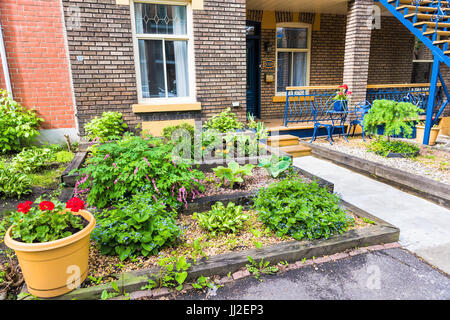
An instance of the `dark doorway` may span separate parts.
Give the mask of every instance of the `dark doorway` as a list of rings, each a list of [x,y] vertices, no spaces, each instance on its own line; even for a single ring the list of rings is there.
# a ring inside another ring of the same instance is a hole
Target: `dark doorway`
[[[249,113],[257,118],[260,118],[260,79],[261,43],[261,25],[259,22],[247,21],[246,28],[246,46],[247,68],[247,85],[246,89],[247,111]]]

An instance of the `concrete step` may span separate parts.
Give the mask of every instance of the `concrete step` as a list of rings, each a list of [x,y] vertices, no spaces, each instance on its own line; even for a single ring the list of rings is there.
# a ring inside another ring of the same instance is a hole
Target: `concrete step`
[[[279,135],[275,136],[270,136],[267,140],[268,145],[276,147],[277,146],[283,147],[284,146],[290,146],[297,145],[299,140],[300,139],[296,136],[292,135]]]
[[[288,146],[280,147],[280,150],[289,154],[293,156],[294,157],[298,157],[307,156],[311,154],[311,149],[309,146],[301,145],[294,145],[292,146]]]

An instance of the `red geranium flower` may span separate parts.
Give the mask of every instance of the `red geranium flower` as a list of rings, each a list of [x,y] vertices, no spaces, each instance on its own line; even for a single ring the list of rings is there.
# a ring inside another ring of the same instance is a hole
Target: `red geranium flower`
[[[80,210],[84,209],[85,205],[83,201],[77,197],[72,197],[66,204],[66,208],[72,209],[70,210],[73,212],[77,212]]]
[[[42,211],[49,210],[47,211],[52,211],[54,209],[55,205],[50,201],[42,201],[39,205],[40,210]]]
[[[28,213],[31,208],[31,206],[33,202],[29,201],[24,202],[26,203],[20,203],[17,208],[17,211],[20,212],[24,213],[24,214]]]

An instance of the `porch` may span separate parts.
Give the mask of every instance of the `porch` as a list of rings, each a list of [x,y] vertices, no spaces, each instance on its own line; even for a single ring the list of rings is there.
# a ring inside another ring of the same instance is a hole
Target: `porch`
[[[418,103],[426,110],[430,90],[431,70],[433,63],[433,55],[430,48],[416,41],[413,33],[396,17],[383,6],[370,0],[351,2],[336,0],[305,1],[293,0],[283,2],[267,0],[263,1],[247,0],[247,112],[251,113],[265,122],[271,132],[283,135],[293,135],[299,137],[311,137],[314,126],[311,110],[313,104],[324,110],[340,84],[346,83],[353,93],[349,105],[350,110],[358,103],[365,100],[388,99]],[[436,86],[436,103],[430,108],[435,121],[443,116],[449,114],[445,99],[446,90],[439,82]],[[300,98],[293,104],[286,101],[288,87],[295,87]],[[442,69],[442,79],[450,79],[448,67],[444,65]],[[426,112],[420,120],[426,120]]]

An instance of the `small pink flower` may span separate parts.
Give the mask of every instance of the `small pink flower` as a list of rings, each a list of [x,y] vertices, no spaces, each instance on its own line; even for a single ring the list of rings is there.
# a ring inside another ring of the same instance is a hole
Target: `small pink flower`
[[[115,185],[118,181],[118,177],[114,182]]]
[[[153,195],[153,197],[155,201],[156,203],[157,201],[157,199],[155,195]]]
[[[113,167],[117,169],[117,165],[115,163],[111,164],[113,165]]]
[[[150,167],[150,164],[146,157],[143,157],[143,158],[146,162],[149,167]]]
[[[104,158],[105,161],[110,155],[108,154],[106,154]]]
[[[150,181],[150,180],[147,174],[145,174],[147,180]]]
[[[157,187],[154,178],[152,181],[154,188],[157,192],[159,195],[160,193]]]
[[[136,175],[136,173],[137,173],[139,168],[137,166],[136,169],[134,171],[134,175]]]

